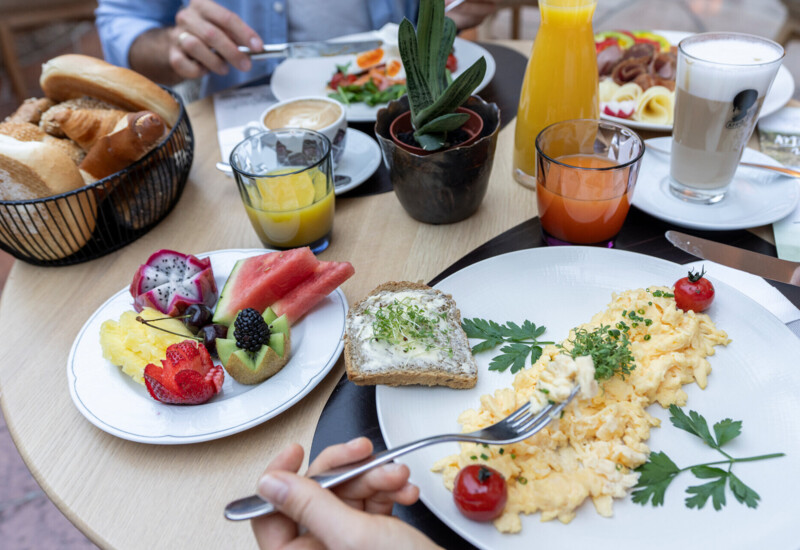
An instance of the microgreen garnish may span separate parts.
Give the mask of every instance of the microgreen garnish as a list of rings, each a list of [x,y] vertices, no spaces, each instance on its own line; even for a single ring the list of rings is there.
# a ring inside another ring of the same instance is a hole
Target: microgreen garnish
[[[690,486],[686,491],[690,496],[685,499],[685,503],[688,508],[702,509],[710,497],[714,510],[720,510],[726,503],[725,486],[728,485],[737,501],[751,508],[757,508],[760,495],[733,474],[732,469],[734,463],[757,461],[784,456],[784,452],[743,458],[735,458],[722,450],[722,446],[739,436],[741,432],[742,421],[734,421],[728,418],[713,424],[713,436],[705,418],[695,411],[689,411],[688,415],[675,405],[670,405],[669,410],[671,414],[670,420],[675,427],[688,432],[703,440],[706,444],[726,457],[727,459],[680,468],[663,452],[650,453],[649,461],[635,469],[641,474],[632,496],[634,502],[644,505],[651,501],[654,506],[663,505],[666,490],[675,477],[682,472],[690,470],[695,477],[701,480],[711,479],[702,485]],[[716,465],[727,465],[727,469],[717,468]]]
[[[599,381],[610,379],[618,372],[623,378],[635,368],[634,359],[630,349],[629,327],[621,320],[613,330],[608,325],[602,325],[590,332],[586,329],[580,328],[575,330],[575,338],[569,341],[571,347],[568,351],[564,346],[559,344],[563,351],[574,358],[589,355],[593,358],[595,370],[595,379]]]
[[[471,348],[473,354],[492,349],[501,344],[508,344],[500,349],[502,353],[491,360],[489,370],[504,371],[510,366],[511,372],[515,373],[525,367],[526,359],[530,354],[531,364],[536,362],[542,355],[542,346],[555,343],[553,342],[537,340],[546,332],[546,327],[536,325],[528,320],[524,321],[521,326],[512,322],[501,325],[496,322],[477,318],[462,320],[462,327],[468,337],[483,340]]]
[[[385,305],[381,305],[374,311],[375,319],[372,323],[374,340],[387,342],[391,345],[400,346],[405,353],[421,348],[423,351],[440,350],[445,352],[452,357],[453,351],[452,347],[441,345],[448,330],[440,327],[441,317],[436,313],[431,313],[419,306],[414,304],[410,297],[400,300],[396,299]]]

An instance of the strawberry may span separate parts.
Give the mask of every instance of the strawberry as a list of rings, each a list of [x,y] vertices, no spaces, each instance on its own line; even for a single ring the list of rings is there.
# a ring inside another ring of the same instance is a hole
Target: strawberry
[[[221,390],[224,376],[222,367],[214,365],[207,350],[203,345],[190,340],[186,340],[177,344],[169,345],[161,368],[153,364],[148,364],[145,369],[144,376],[146,387],[153,398],[163,403],[192,405],[204,403]]]

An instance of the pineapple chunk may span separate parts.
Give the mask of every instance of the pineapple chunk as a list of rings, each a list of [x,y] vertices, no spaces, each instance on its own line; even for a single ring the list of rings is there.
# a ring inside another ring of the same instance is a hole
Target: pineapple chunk
[[[135,321],[137,316],[150,320],[164,317],[163,313],[150,308],[144,308],[142,312],[127,311],[122,314],[119,321],[107,320],[100,327],[100,342],[104,358],[113,364],[122,367],[122,371],[140,384],[144,385],[143,373],[147,364],[151,363],[160,366],[160,361],[166,357],[166,348],[194,336],[179,319],[168,319],[156,322],[159,327],[183,335],[177,336]]]

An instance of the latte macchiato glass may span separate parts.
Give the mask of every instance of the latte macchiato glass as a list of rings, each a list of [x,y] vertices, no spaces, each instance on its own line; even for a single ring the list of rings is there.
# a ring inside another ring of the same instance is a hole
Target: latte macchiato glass
[[[740,33],[704,33],[689,37],[679,42],[676,84],[676,97],[669,187],[676,196],[691,201],[711,204],[723,199],[733,179],[744,149],[754,129],[761,106],[780,66],[784,51],[780,45],[768,39]]]

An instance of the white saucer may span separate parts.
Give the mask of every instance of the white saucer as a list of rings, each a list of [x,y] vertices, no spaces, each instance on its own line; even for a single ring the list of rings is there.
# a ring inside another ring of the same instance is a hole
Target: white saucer
[[[652,216],[683,227],[702,230],[730,230],[745,229],[770,224],[792,213],[800,200],[800,187],[795,179],[762,169],[739,167],[729,190],[721,201],[713,205],[696,204],[681,200],[670,192],[668,181],[670,166],[668,155],[648,148],[645,153],[634,193],[632,204]],[[743,154],[742,161],[780,166],[778,162],[764,154],[749,148]],[[671,151],[672,137],[661,137],[646,141],[659,149]]]
[[[381,152],[379,146],[375,140],[363,132],[352,128],[347,128],[347,141],[345,150],[338,164],[334,169],[335,177],[344,176],[349,177],[351,181],[335,186],[335,194],[339,195],[357,187],[375,173],[381,163]]]

